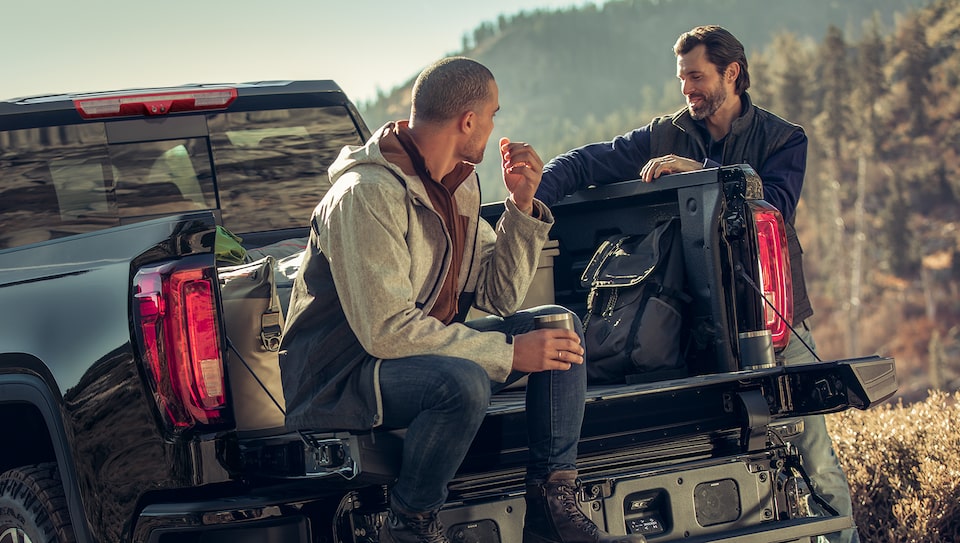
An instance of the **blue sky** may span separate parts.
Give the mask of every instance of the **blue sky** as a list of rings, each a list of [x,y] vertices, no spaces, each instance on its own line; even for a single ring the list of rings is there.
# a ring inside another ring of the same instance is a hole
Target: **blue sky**
[[[471,3],[454,0],[340,0],[233,0],[31,0],[4,4],[4,29],[0,36],[0,56],[3,66],[0,81],[0,99],[47,93],[92,91],[201,82],[230,82],[273,79],[335,79],[355,101],[373,99],[378,88],[386,91],[412,77],[430,62],[460,49],[462,38],[484,21],[494,22],[499,14],[510,15],[539,8],[556,9],[589,4],[603,5],[603,0],[477,0]]]

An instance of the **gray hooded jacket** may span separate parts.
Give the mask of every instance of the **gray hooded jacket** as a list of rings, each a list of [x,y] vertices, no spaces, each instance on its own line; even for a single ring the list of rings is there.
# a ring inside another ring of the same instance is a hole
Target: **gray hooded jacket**
[[[362,430],[378,426],[383,421],[378,368],[392,359],[429,354],[471,359],[483,367],[493,381],[504,381],[512,368],[513,340],[500,332],[478,332],[460,323],[445,324],[429,315],[451,261],[451,239],[419,176],[404,174],[400,167],[384,159],[379,142],[393,130],[391,122],[380,129],[363,147],[346,146],[329,170],[331,186],[313,213],[308,247],[293,289],[280,355],[282,383],[287,409],[287,429],[335,429]],[[468,220],[464,259],[458,283],[462,298],[472,299],[475,306],[491,314],[507,316],[518,310],[532,279],[554,218],[546,206],[535,200],[540,220],[521,212],[508,200],[495,229],[480,217],[480,184],[474,173],[455,191],[458,212]]]

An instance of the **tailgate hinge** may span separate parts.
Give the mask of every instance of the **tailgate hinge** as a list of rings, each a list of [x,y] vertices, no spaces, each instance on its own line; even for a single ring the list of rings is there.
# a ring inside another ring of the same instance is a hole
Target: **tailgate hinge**
[[[753,451],[766,449],[768,425],[771,421],[770,410],[766,399],[761,390],[748,390],[735,393],[744,411],[745,418],[741,433],[741,446],[745,447],[747,451]]]

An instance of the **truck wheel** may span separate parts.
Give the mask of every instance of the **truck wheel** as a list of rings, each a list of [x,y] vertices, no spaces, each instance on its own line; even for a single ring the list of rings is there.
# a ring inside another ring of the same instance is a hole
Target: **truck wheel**
[[[0,543],[75,543],[66,502],[56,463],[45,463],[12,469],[0,474]]]

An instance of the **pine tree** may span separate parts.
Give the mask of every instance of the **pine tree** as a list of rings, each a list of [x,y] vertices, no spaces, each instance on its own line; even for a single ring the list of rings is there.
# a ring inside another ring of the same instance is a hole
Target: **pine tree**
[[[886,56],[880,32],[879,18],[875,15],[867,27],[864,37],[859,45],[856,70],[865,84],[858,86],[852,94],[854,121],[862,135],[857,152],[858,163],[854,204],[854,231],[851,255],[849,301],[847,340],[848,352],[853,355],[859,354],[859,323],[865,295],[863,289],[864,269],[870,265],[865,262],[864,245],[867,238],[873,238],[868,229],[866,203],[869,166],[874,163],[876,154],[876,143],[879,137],[877,103],[884,95],[888,89],[882,69]]]
[[[900,68],[906,87],[909,100],[906,104],[908,108],[909,131],[912,136],[919,136],[927,133],[927,118],[926,109],[931,97],[930,81],[931,77],[932,57],[931,49],[927,42],[925,28],[919,14],[913,14],[904,21],[897,40],[897,46],[903,53]]]
[[[840,272],[847,270],[847,251],[845,242],[844,205],[844,187],[840,184],[844,174],[844,160],[845,144],[849,139],[850,122],[849,95],[851,84],[849,79],[850,65],[847,56],[847,47],[842,33],[836,26],[831,26],[819,51],[816,63],[820,71],[817,80],[820,84],[819,103],[819,113],[814,120],[815,135],[813,144],[823,152],[823,169],[816,178],[807,177],[807,183],[814,180],[821,185],[816,192],[820,200],[814,203],[818,208],[818,224],[824,226],[820,241],[825,268]],[[828,294],[836,300],[847,301],[847,281],[830,281]]]
[[[810,52],[793,33],[785,33],[775,36],[773,44],[774,58],[771,59],[772,79],[775,89],[774,93],[777,97],[775,104],[777,114],[794,123],[805,125],[809,120],[809,114],[808,93],[813,75],[808,68],[813,65],[810,58]]]
[[[849,96],[852,86],[850,79],[851,67],[847,55],[847,46],[840,28],[830,25],[820,53],[820,58],[818,63],[821,67],[820,81],[822,92],[820,119],[824,132],[820,135],[822,139],[821,144],[825,146],[828,152],[828,158],[836,160],[843,155],[843,143],[847,141],[850,123]]]

